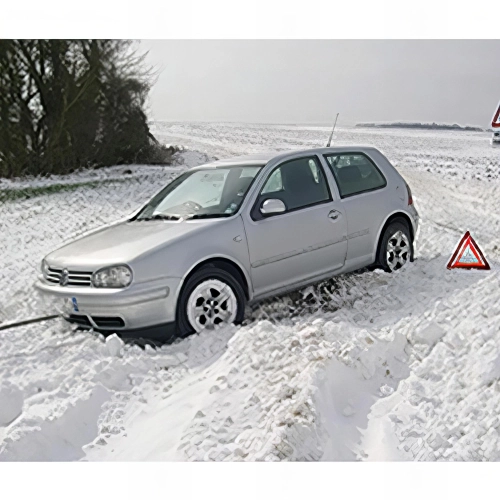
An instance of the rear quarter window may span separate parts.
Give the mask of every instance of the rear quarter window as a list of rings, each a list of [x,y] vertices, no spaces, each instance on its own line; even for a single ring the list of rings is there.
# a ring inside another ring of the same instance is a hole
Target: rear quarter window
[[[366,155],[359,153],[344,153],[340,154],[325,155],[325,158],[336,180],[342,198],[383,188],[387,185],[387,181],[381,172],[371,160]]]

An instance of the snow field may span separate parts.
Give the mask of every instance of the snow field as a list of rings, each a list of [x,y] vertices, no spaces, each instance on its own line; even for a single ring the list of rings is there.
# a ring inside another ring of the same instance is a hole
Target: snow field
[[[363,128],[336,131],[338,144],[371,143],[383,150],[410,184],[422,219],[415,262],[395,275],[378,272],[353,273],[259,305],[250,310],[246,325],[194,336],[155,350],[122,343],[121,339],[74,331],[60,320],[0,331],[0,460],[498,460],[500,351],[500,290],[498,283],[500,200],[498,189],[498,161],[481,133],[370,131]],[[3,289],[0,320],[8,321],[45,311],[30,289],[41,257],[69,237],[128,214],[175,175],[170,169],[133,170],[132,180],[3,204],[1,221],[10,243],[3,249],[0,279]],[[165,141],[185,144],[202,153],[184,152],[180,156],[185,162],[175,173],[208,157],[222,157],[249,152],[318,146],[329,133],[320,127],[159,124]],[[455,246],[467,228],[480,245],[493,269],[489,272],[448,271],[445,266]],[[491,177],[483,175],[487,166],[493,169]]]
[[[344,128],[337,124],[332,145],[373,145],[383,151],[393,164],[400,168],[409,167],[413,170],[429,172],[448,179],[463,180],[477,179],[491,181],[500,177],[500,157],[499,150],[490,146],[489,142],[491,133],[483,132],[432,131],[400,129]],[[297,149],[302,149],[325,146],[332,126],[270,125],[221,123],[201,123],[197,124],[157,122],[154,131],[155,135],[166,142],[179,143],[192,150],[201,151],[222,158],[240,154]]]

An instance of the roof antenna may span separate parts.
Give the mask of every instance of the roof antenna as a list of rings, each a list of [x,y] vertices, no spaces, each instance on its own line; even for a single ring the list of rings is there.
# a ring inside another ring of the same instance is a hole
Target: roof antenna
[[[333,135],[337,121],[339,114],[340,113],[337,113],[333,127],[332,131],[331,133],[326,147],[329,148],[333,137]]]

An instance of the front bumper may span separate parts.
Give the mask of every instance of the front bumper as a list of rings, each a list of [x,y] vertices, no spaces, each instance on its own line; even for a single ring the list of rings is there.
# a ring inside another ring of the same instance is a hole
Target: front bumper
[[[40,277],[35,287],[42,295],[48,307],[60,313],[65,318],[82,326],[91,327],[99,331],[115,331],[140,329],[156,325],[171,323],[175,322],[175,315],[177,296],[181,283],[181,278],[167,278],[145,283],[134,284],[124,289],[113,289],[71,286],[49,285]]]

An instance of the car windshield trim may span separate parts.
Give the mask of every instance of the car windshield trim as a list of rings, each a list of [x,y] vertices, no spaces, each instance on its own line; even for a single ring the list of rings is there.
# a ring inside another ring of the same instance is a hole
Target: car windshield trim
[[[234,165],[214,168],[210,167],[190,170],[183,173],[171,182],[151,199],[130,221],[203,219],[232,217],[238,213],[252,186],[264,166],[257,163],[257,165]]]

